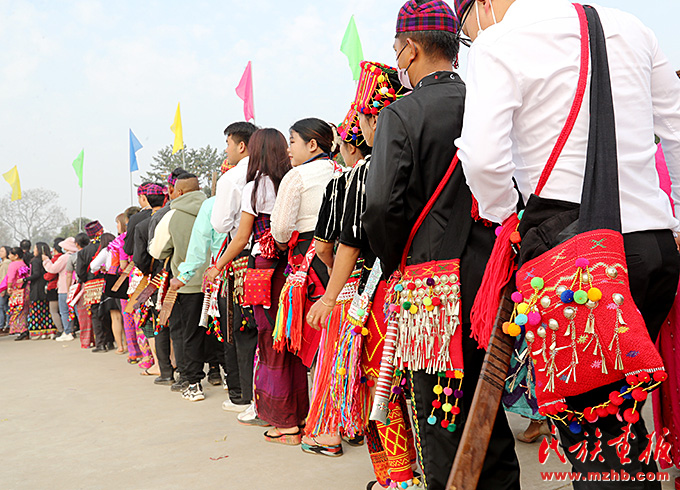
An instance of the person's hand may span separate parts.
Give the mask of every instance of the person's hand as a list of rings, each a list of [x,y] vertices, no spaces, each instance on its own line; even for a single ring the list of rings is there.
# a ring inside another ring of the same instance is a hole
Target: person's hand
[[[206,270],[206,271],[204,275],[205,279],[209,282],[214,284],[215,283],[218,276],[220,275],[221,271],[215,267],[211,267]]]
[[[307,316],[307,321],[312,328],[319,330],[322,325],[325,326],[332,312],[335,305],[334,301],[330,302],[322,297],[312,306]]]
[[[176,278],[172,278],[169,284],[169,288],[172,292],[173,291],[177,290],[186,285],[182,281]]]
[[[42,256],[43,261],[45,261],[50,260],[48,256],[44,254]]]
[[[675,233],[673,233],[676,244],[676,246],[680,254],[680,236],[679,234],[674,232]]]

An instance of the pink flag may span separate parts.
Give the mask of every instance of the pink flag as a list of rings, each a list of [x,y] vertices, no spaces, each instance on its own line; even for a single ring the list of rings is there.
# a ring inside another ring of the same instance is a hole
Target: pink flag
[[[254,120],[254,102],[252,81],[251,62],[249,61],[241,79],[236,89],[236,93],[244,102],[244,114],[246,121]]]

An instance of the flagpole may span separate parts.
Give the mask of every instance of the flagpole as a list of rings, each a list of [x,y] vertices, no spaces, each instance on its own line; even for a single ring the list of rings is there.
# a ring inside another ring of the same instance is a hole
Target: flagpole
[[[82,209],[83,205],[83,188],[81,185],[80,198],[80,203],[79,222],[79,231],[82,232],[82,217],[83,213]]]
[[[130,170],[129,174],[130,184],[130,205],[133,206],[133,182],[132,173]]]

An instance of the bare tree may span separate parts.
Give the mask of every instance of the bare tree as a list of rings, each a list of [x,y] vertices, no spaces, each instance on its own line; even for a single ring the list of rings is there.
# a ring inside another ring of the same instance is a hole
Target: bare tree
[[[27,238],[34,242],[39,241],[51,241],[57,231],[68,222],[65,211],[58,203],[59,196],[56,192],[42,188],[23,190],[22,200],[11,202],[11,192],[0,200],[0,207],[3,211],[0,215],[0,230],[6,229],[6,239],[17,243],[21,240]]]

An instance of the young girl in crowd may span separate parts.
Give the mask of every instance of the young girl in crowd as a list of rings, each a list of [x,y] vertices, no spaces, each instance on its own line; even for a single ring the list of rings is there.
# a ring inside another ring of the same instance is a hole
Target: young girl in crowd
[[[45,271],[44,277],[47,282],[46,293],[48,303],[51,317],[53,322],[56,327],[59,334],[63,333],[63,323],[60,316],[58,298],[58,283],[59,277],[58,273],[53,273],[45,267],[45,260],[46,256],[42,256],[43,262],[43,267]],[[47,260],[48,263],[53,264],[63,255],[63,251],[59,245],[63,238],[55,238],[52,250],[52,257]]]
[[[10,251],[9,255],[10,263],[8,267],[7,280],[7,289],[9,293],[8,312],[8,318],[10,329],[10,334],[20,334],[14,339],[18,341],[28,339],[29,335],[27,328],[28,300],[28,291],[24,279],[28,274],[28,269],[23,260],[23,251],[18,247],[13,247]]]
[[[30,301],[28,315],[28,329],[30,333],[31,340],[54,338],[56,332],[56,328],[54,324],[50,313],[46,290],[47,282],[44,277],[45,271],[43,264],[43,256],[51,257],[49,246],[43,242],[37,242],[33,249],[33,256],[30,262],[30,274],[26,279],[29,283],[29,295]]]
[[[272,235],[282,250],[289,249],[289,265],[292,269],[305,268],[305,257],[313,242],[314,233],[325,190],[336,170],[336,165],[332,160],[336,147],[334,132],[329,124],[317,118],[299,120],[291,127],[289,151],[293,168],[282,181],[272,215]],[[302,309],[286,296],[282,301],[290,301],[278,314],[277,324],[285,325],[289,322],[302,325],[300,346],[292,344],[288,335],[289,348],[299,355],[305,366],[311,366],[319,345],[321,332],[310,327],[305,321],[306,311],[311,304],[306,301]],[[302,438],[303,450],[311,452],[323,452],[336,455],[341,451],[341,440],[339,434],[320,434],[315,438]],[[321,297],[328,279],[328,268],[317,256],[308,267],[308,281],[307,294],[313,297]],[[276,340],[284,344],[281,331]]]

